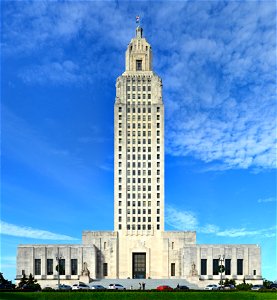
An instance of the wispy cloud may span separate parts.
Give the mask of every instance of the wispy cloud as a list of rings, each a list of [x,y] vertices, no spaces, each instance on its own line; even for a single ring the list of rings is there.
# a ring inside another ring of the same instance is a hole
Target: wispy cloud
[[[267,198],[262,198],[258,199],[258,203],[263,203],[276,202],[276,197],[269,197]]]
[[[231,2],[223,4],[216,1],[202,3],[201,7],[187,3],[181,5],[180,9],[187,18],[182,27],[178,17],[169,18],[172,9],[167,12],[167,7],[163,6],[156,16],[160,20],[169,20],[167,29],[171,36],[164,30],[157,30],[157,34],[154,38],[157,42],[162,39],[167,53],[159,52],[159,61],[158,66],[163,74],[168,123],[166,136],[168,137],[166,147],[167,153],[177,156],[191,156],[211,164],[210,169],[256,168],[265,169],[276,168],[276,106],[275,87],[276,63],[275,59],[276,39],[276,6],[271,2]],[[182,32],[177,28],[186,28]]]
[[[47,240],[64,240],[68,241],[77,240],[76,238],[69,236],[55,233],[48,231],[33,228],[24,226],[20,226],[2,221],[0,222],[1,228],[0,233],[6,235],[29,238]]]
[[[164,98],[166,106],[167,128],[166,150],[168,154],[176,156],[192,156],[208,164],[207,170],[221,170],[239,168],[245,169],[252,168],[256,170],[276,168],[276,90],[276,62],[275,58],[276,42],[276,7],[274,1],[232,1],[223,3],[219,1],[191,2],[159,3],[143,1],[137,4],[142,12],[144,26],[147,31],[146,36],[153,46],[155,71],[162,76],[164,83]],[[31,57],[36,53],[37,60],[30,65],[22,65],[19,75],[24,82],[31,84],[68,84],[86,82],[92,82],[99,77],[104,82],[111,76],[115,77],[122,72],[123,64],[118,65],[118,58],[134,33],[130,12],[125,3],[91,2],[35,2],[29,3],[19,2],[15,5],[5,2],[3,29],[3,55]],[[69,58],[65,50],[72,50],[78,54],[78,62]],[[103,67],[109,69],[112,73],[103,71]],[[46,51],[50,46],[53,51]]]
[[[81,72],[79,65],[69,60],[60,62],[59,61],[46,63],[47,64],[29,66],[21,71],[18,76],[26,83],[33,84],[46,84],[44,83],[51,84],[64,84],[66,85],[74,83],[78,83],[83,84],[91,81],[91,78],[84,70]]]
[[[194,230],[198,227],[198,222],[196,217],[192,212],[188,211],[180,211],[169,205],[167,205],[166,210],[166,218],[165,216],[166,223],[174,228],[182,230]]]
[[[218,226],[213,224],[209,224],[201,225],[196,216],[196,214],[190,211],[185,211],[175,208],[171,206],[166,207],[165,222],[170,226],[176,229],[181,230],[194,230],[200,233],[207,234],[212,234],[216,236],[225,237],[236,238],[240,237],[261,236],[268,238],[275,237],[276,235],[276,226],[264,229],[251,230],[244,228],[240,228],[222,229]]]

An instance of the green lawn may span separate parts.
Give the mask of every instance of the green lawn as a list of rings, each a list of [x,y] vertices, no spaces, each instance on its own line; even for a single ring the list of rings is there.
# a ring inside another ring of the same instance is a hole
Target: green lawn
[[[225,300],[234,300],[232,299],[241,300],[277,300],[277,292],[229,292],[215,292],[209,291],[205,292],[201,291],[185,292],[133,292],[126,291],[122,292],[0,292],[0,300],[68,300],[116,300],[160,300],[173,300],[177,299],[196,300],[210,300],[214,299]]]

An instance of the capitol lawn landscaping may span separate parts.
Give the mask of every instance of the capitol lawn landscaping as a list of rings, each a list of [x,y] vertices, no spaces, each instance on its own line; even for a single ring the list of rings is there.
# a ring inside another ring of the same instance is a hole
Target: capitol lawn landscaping
[[[134,300],[175,300],[179,299],[192,300],[215,300],[213,299],[225,300],[276,300],[277,296],[276,292],[269,291],[267,292],[250,292],[224,291],[226,292],[218,291],[200,291],[178,292],[160,292],[154,291],[138,292],[134,291],[114,292],[94,292],[88,291],[90,292],[0,292],[0,300],[65,300]]]

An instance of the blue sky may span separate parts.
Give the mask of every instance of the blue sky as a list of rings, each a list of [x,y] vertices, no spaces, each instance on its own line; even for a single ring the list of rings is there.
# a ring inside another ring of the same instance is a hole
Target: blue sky
[[[1,172],[1,270],[10,280],[15,278],[16,248],[18,244],[35,243],[81,243],[81,230],[113,230],[113,108],[115,97],[115,80],[124,70],[126,47],[135,33],[135,16],[140,14],[145,35],[153,49],[155,71],[163,80],[163,92],[165,108],[165,178],[166,230],[197,230],[197,243],[261,244],[263,277],[273,280],[277,279],[276,252],[276,7],[275,1],[189,1],[185,2],[131,1],[74,1],[70,2],[40,1],[2,1],[1,110],[1,139],[2,145]]]

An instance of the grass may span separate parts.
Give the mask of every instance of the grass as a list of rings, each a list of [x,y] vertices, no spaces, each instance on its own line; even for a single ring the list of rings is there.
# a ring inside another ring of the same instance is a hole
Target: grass
[[[158,292],[154,291],[144,292],[133,292],[129,291],[119,292],[93,292],[88,292],[0,292],[0,300],[172,300],[178,299],[191,300],[212,300],[216,299],[223,300],[276,300],[277,296],[276,292],[239,292],[235,291],[227,292],[206,291],[176,292]]]

